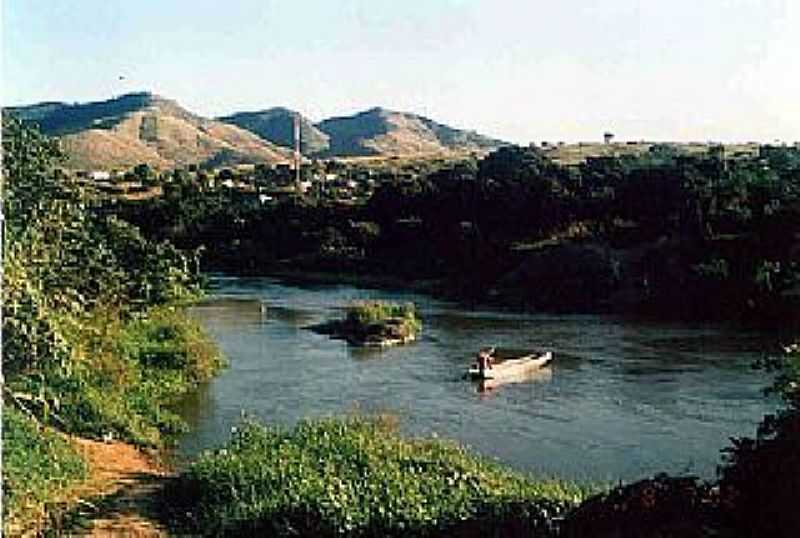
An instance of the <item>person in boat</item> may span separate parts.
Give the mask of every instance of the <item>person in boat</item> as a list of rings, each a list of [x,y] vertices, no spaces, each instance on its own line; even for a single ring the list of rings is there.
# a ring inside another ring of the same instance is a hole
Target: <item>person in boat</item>
[[[478,369],[482,377],[485,371],[492,369],[494,361],[492,355],[493,350],[481,350],[478,354],[477,361]]]

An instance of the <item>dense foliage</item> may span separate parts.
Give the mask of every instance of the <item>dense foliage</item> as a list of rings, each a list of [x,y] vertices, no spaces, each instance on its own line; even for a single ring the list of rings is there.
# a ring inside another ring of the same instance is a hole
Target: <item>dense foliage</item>
[[[721,469],[721,494],[729,523],[740,531],[742,536],[752,537],[769,536],[779,538],[796,536],[800,529],[800,514],[795,507],[800,494],[800,345],[794,344],[787,347],[785,356],[770,363],[778,372],[777,379],[771,391],[779,393],[786,405],[774,414],[766,416],[759,427],[756,438],[734,438],[733,446],[728,449],[725,463]]]
[[[40,501],[72,477],[79,478],[74,456],[63,443],[55,443],[47,428],[97,437],[115,437],[149,445],[161,444],[161,434],[179,430],[181,421],[164,407],[178,395],[210,376],[221,360],[214,346],[183,313],[168,306],[198,296],[200,284],[196,261],[168,243],[147,241],[137,228],[107,212],[83,188],[82,184],[59,170],[62,154],[56,143],[12,118],[3,116],[3,201],[5,209],[3,256],[3,334],[2,367],[5,374],[3,428],[11,441],[4,446],[4,457],[13,463],[21,459],[25,450],[35,450],[44,470],[35,479],[25,473],[37,471],[13,465],[4,468],[4,481],[16,486],[4,489],[4,509],[15,514],[22,508],[17,488],[23,481],[36,490],[31,499]],[[45,466],[59,467],[60,471],[49,473]],[[13,441],[28,438],[29,444]]]
[[[757,154],[726,155],[721,147],[694,153],[668,145],[653,145],[646,154],[590,158],[579,165],[560,165],[538,148],[504,147],[481,160],[448,165],[415,178],[382,181],[362,204],[339,204],[312,196],[265,206],[235,189],[202,190],[198,184],[173,182],[162,199],[129,203],[121,214],[154,237],[166,237],[185,247],[205,246],[205,266],[239,272],[267,272],[287,267],[297,270],[389,274],[409,279],[439,278],[445,292],[465,297],[515,302],[541,309],[641,311],[684,316],[758,320],[781,323],[796,317],[800,274],[797,252],[800,229],[800,148],[763,146]]]
[[[302,422],[290,431],[265,427],[249,421],[235,431],[226,447],[198,458],[174,483],[172,505],[193,531],[207,534],[291,536],[433,536],[458,534],[461,527],[485,536],[512,521],[538,536],[546,534],[550,520],[581,500],[583,493],[578,487],[552,481],[539,482],[506,470],[490,461],[474,456],[458,445],[435,439],[406,439],[393,432],[391,420],[356,418]]]

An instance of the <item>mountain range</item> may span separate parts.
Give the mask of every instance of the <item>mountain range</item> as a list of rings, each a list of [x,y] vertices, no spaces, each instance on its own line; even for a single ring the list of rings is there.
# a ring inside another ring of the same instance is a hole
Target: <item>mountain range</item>
[[[67,166],[80,169],[126,168],[142,162],[163,169],[192,164],[211,167],[250,163],[275,163],[288,161],[292,156],[294,111],[280,107],[251,112],[241,112],[213,119],[191,113],[173,101],[148,92],[128,94],[105,101],[82,103],[47,102],[3,109],[25,121],[36,123],[45,134],[60,137],[68,155]],[[303,155],[311,157],[380,156],[416,156],[471,151],[487,151],[506,143],[471,131],[456,129],[415,114],[373,108],[355,115],[331,118],[315,123],[300,115],[300,123]]]

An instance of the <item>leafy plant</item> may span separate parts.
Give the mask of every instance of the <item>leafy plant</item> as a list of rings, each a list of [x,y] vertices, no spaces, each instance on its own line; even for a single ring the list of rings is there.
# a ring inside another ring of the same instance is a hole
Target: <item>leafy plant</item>
[[[353,417],[302,422],[289,431],[247,422],[235,429],[228,446],[200,457],[179,477],[170,493],[170,503],[190,529],[208,534],[241,535],[245,534],[337,536],[395,536],[442,535],[457,525],[499,522],[511,516],[527,521],[533,529],[546,530],[549,521],[582,499],[584,491],[576,486],[554,481],[538,481],[506,469],[455,444],[437,439],[406,439],[395,433],[390,422],[380,418]]]

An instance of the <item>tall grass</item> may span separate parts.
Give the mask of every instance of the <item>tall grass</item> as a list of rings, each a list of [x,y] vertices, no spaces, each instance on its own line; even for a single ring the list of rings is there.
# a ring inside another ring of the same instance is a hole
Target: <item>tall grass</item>
[[[40,426],[18,410],[7,405],[2,410],[2,433],[3,455],[2,475],[3,483],[3,533],[8,536],[21,534],[33,520],[41,519],[44,504],[65,487],[86,475],[86,465],[82,458],[64,438],[48,428]]]
[[[385,421],[355,417],[302,422],[291,430],[282,430],[248,422],[235,431],[227,447],[202,456],[181,475],[170,491],[170,502],[190,531],[215,535],[336,536],[413,536],[440,535],[463,525],[497,525],[511,517],[526,522],[529,528],[544,530],[551,519],[583,499],[583,491],[578,487],[555,481],[536,481],[469,452],[454,443],[432,439],[407,439],[398,435]]]
[[[182,309],[166,306],[152,307],[133,320],[126,320],[115,310],[96,310],[86,319],[61,321],[72,325],[69,335],[70,360],[60,364],[53,364],[34,375],[19,376],[9,382],[12,392],[26,396],[31,403],[31,411],[66,432],[98,438],[109,436],[147,446],[159,446],[168,435],[183,431],[182,421],[167,408],[175,399],[211,376],[223,363],[214,343]]]

